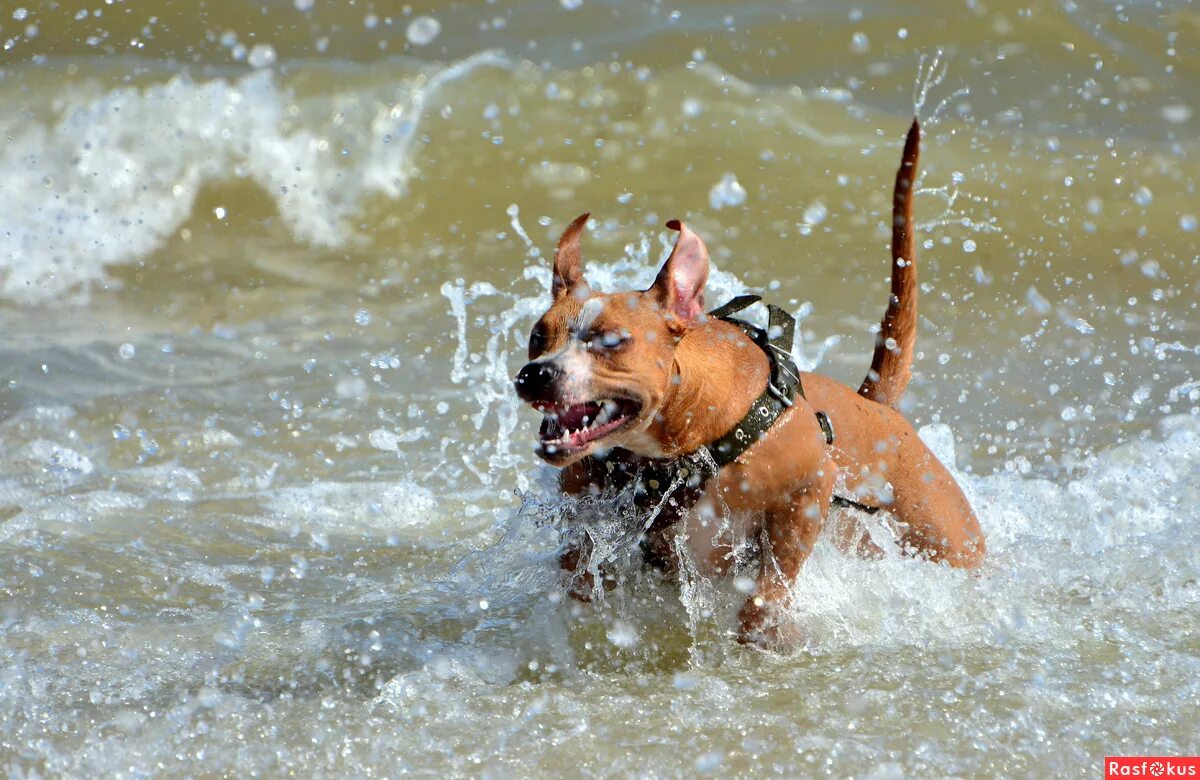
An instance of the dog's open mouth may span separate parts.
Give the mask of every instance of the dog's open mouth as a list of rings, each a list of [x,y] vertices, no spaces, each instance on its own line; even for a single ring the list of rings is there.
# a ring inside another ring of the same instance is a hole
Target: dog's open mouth
[[[635,419],[640,407],[636,402],[624,399],[603,399],[569,406],[543,406],[539,408],[545,415],[539,433],[541,448],[548,454],[565,454],[582,449],[591,443],[616,433]]]

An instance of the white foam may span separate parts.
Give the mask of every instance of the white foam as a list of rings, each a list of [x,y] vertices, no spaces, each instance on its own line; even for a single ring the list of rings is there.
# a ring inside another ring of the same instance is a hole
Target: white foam
[[[121,527],[128,512],[144,508],[146,499],[134,494],[111,489],[62,495],[48,496],[26,495],[27,503],[21,512],[0,525],[0,542],[11,543],[28,535],[44,532],[51,532],[64,536],[75,534],[84,536],[103,528]]]
[[[893,653],[905,647],[987,646],[1010,641],[1038,644],[1061,641],[1064,615],[1078,593],[1105,599],[1111,608],[1142,610],[1147,599],[1166,598],[1184,605],[1200,601],[1189,553],[1200,539],[1200,418],[1180,415],[1164,421],[1159,437],[1118,446],[1097,454],[1087,471],[1060,484],[1009,471],[977,477],[955,469],[952,432],[945,426],[929,426],[920,433],[954,473],[975,506],[988,539],[989,555],[981,571],[967,572],[901,556],[894,545],[881,560],[863,560],[840,553],[826,534],[794,583],[792,617],[812,654],[840,653],[852,647]],[[622,592],[592,594],[609,607],[583,609],[609,625],[610,642],[620,647],[622,638],[657,631],[666,614],[639,595],[650,581],[620,504],[557,497],[552,481],[544,480],[525,498],[523,509],[509,517],[503,542],[482,554],[493,564],[489,571],[471,570],[474,590],[482,594],[498,593],[515,580],[542,588],[561,589],[552,547],[533,557],[529,550],[553,541],[553,530],[585,527],[597,551],[625,584]],[[694,643],[704,646],[706,636],[729,636],[736,624],[734,614],[745,598],[731,578],[706,579],[684,560],[687,575],[676,589]],[[888,535],[883,519],[863,518],[878,539]],[[726,652],[709,645],[703,653]]]
[[[387,484],[367,482],[333,482],[327,481],[305,486],[275,488],[261,496],[266,513],[248,519],[266,526],[287,531],[300,531],[324,537],[331,533],[345,535],[392,534],[409,529],[423,528],[437,520],[437,501],[431,491],[408,480]]]
[[[502,55],[486,52],[409,80],[405,89],[381,93],[357,95],[367,105],[381,105],[358,126],[338,129],[354,138],[355,155],[344,155],[321,127],[309,127],[292,115],[296,98],[267,69],[236,79],[197,81],[184,75],[142,88],[129,87],[61,97],[55,124],[29,122],[12,125],[0,155],[0,233],[6,237],[0,253],[0,297],[21,302],[47,301],[109,281],[108,268],[142,259],[162,246],[191,215],[198,193],[209,183],[242,178],[255,182],[273,199],[281,217],[297,240],[317,246],[341,246],[357,237],[348,221],[369,194],[402,197],[413,171],[412,144],[427,100],[447,83],[480,67],[505,65]],[[352,96],[333,94],[321,98],[332,106]]]

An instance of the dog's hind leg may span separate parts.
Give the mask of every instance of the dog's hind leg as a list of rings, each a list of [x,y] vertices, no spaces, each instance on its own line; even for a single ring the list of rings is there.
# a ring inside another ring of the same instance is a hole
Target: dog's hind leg
[[[964,494],[947,469],[916,435],[901,439],[890,478],[893,491],[893,504],[885,508],[893,513],[902,526],[900,545],[906,552],[926,555],[931,561],[944,562],[956,568],[974,568],[983,561],[986,551],[986,542],[978,520]]]

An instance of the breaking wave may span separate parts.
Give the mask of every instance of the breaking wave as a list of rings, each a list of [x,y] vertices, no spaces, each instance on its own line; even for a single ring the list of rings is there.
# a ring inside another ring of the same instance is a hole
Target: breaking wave
[[[204,80],[181,74],[161,83],[112,89],[76,87],[53,100],[53,121],[12,124],[0,158],[0,228],[6,239],[0,258],[0,296],[23,303],[47,302],[107,281],[111,266],[132,263],[160,249],[190,218],[203,188],[232,180],[251,181],[268,194],[295,241],[321,247],[338,247],[358,237],[350,221],[368,196],[401,197],[414,171],[414,145],[428,101],[446,85],[483,68],[508,66],[503,54],[484,52],[448,66],[410,73],[372,87],[307,97],[282,83],[273,71],[255,71],[241,77]]]

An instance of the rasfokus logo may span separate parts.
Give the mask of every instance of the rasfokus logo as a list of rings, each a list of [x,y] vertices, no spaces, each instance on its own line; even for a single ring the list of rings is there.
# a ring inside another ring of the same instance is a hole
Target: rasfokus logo
[[[1116,778],[1196,778],[1200,780],[1200,757],[1159,757],[1131,756],[1115,757],[1109,756],[1104,759],[1104,774],[1105,780]]]

